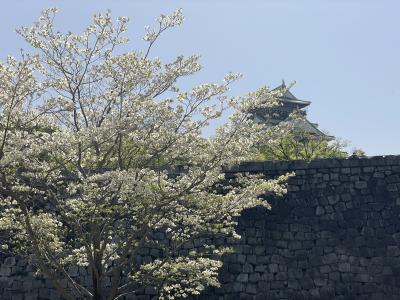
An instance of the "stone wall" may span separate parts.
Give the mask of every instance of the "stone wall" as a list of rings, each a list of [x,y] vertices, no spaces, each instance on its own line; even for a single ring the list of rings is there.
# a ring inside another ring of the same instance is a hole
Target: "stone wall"
[[[267,199],[272,205],[270,212],[260,207],[246,211],[239,219],[238,231],[243,238],[233,244],[235,252],[224,257],[224,264],[220,274],[221,288],[206,290],[200,298],[205,299],[384,299],[400,299],[400,187],[400,155],[382,157],[316,160],[309,163],[302,161],[280,162],[249,162],[226,172],[229,177],[238,172],[264,173],[268,179],[290,171],[295,171],[296,175],[290,179],[287,195],[282,199]],[[57,299],[50,283],[44,279],[34,279],[31,269],[22,261],[10,257],[5,259],[0,268],[0,299]],[[142,295],[135,299],[149,300],[154,296],[154,290],[145,288]],[[84,269],[76,268],[70,271],[76,276],[86,273]],[[222,239],[219,243],[229,243]]]

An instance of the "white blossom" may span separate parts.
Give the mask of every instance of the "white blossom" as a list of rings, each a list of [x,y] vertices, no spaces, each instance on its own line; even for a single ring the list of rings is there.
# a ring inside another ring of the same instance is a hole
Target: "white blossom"
[[[200,71],[199,56],[179,57],[167,64],[151,56],[151,47],[165,30],[181,25],[184,19],[181,10],[159,17],[157,29],[148,28],[145,38],[150,44],[146,50],[121,53],[117,48],[128,41],[124,36],[129,18],[122,17],[113,22],[110,12],[94,15],[92,22],[81,34],[58,32],[53,23],[57,10],[53,8],[43,11],[39,21],[29,28],[22,27],[18,32],[34,50],[32,54],[23,53],[20,59],[10,57],[0,65],[0,231],[8,233],[10,248],[30,257],[44,275],[54,279],[54,284],[65,299],[73,299],[58,284],[59,276],[65,276],[77,294],[91,298],[94,292],[85,288],[64,272],[71,263],[86,266],[100,286],[106,276],[113,276],[110,300],[145,284],[157,286],[161,299],[171,299],[199,294],[207,285],[218,286],[217,274],[221,265],[220,256],[232,249],[214,246],[208,235],[240,238],[235,231],[236,218],[245,209],[260,205],[269,208],[267,201],[261,195],[284,194],[287,176],[267,181],[258,176],[243,174],[230,187],[223,170],[252,157],[255,145],[271,138],[262,125],[251,122],[251,112],[254,107],[276,105],[277,94],[264,87],[243,97],[229,97],[229,87],[242,75],[229,73],[220,84],[205,83],[186,91],[177,88],[177,80]],[[201,131],[231,108],[236,109],[227,123],[219,127],[211,138],[204,138]],[[151,261],[140,261],[140,252],[149,248],[155,249],[160,254]],[[204,238],[202,251],[192,248],[188,255],[181,253],[184,246]],[[122,273],[129,274],[129,280],[124,287],[119,277]]]

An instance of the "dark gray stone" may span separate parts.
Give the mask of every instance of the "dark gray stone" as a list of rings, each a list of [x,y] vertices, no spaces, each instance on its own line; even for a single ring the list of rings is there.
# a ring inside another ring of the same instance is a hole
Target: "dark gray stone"
[[[249,162],[231,169],[226,176],[233,179],[235,172],[263,173],[268,179],[292,170],[297,174],[289,180],[288,194],[282,199],[266,196],[273,208],[269,211],[259,208],[246,211],[238,219],[239,224],[237,230],[242,239],[222,238],[212,240],[208,237],[196,239],[192,242],[185,244],[181,254],[188,254],[194,246],[199,252],[207,244],[234,246],[234,253],[223,256],[224,264],[220,271],[221,288],[207,288],[199,298],[204,299],[324,299],[400,299],[400,221],[400,156],[348,159],[283,162]],[[33,277],[34,268],[21,259],[8,257],[0,265],[0,299],[39,299],[44,300],[59,299],[50,281]],[[139,265],[162,256],[159,250],[147,246],[133,260]],[[88,287],[92,282],[86,268],[71,267],[70,272],[73,278],[84,277],[83,281]],[[149,300],[158,298],[157,291],[144,286],[133,299]],[[162,245],[168,244],[165,234],[160,231],[153,234],[153,239]],[[109,284],[112,279],[108,277],[104,281]]]

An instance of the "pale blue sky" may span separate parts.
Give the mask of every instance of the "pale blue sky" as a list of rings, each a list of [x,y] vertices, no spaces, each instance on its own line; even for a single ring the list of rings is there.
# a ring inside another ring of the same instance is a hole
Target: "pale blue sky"
[[[144,32],[144,25],[151,24],[160,13],[168,13],[177,8],[182,7],[186,20],[183,26],[165,35],[160,41],[153,54],[167,60],[181,54],[201,54],[202,71],[184,84],[194,84],[206,81],[219,81],[229,70],[244,73],[244,78],[235,85],[232,92],[239,95],[265,85],[275,88],[284,78],[287,82],[298,81],[291,91],[299,98],[312,101],[308,114],[311,121],[319,123],[320,128],[334,135],[351,141],[351,147],[363,148],[369,155],[400,154],[400,33],[400,0],[265,0],[261,1],[207,0],[107,0],[80,1],[74,0],[57,1],[53,0],[6,0],[1,3],[0,15],[1,61],[8,54],[14,54],[25,44],[14,34],[14,29],[22,25],[30,25],[37,17],[42,7],[57,6],[60,10],[57,24],[63,29],[74,31],[82,29],[92,14],[110,8],[115,16],[127,16],[131,18],[129,35],[132,39],[130,47],[135,48],[144,45],[138,37]]]

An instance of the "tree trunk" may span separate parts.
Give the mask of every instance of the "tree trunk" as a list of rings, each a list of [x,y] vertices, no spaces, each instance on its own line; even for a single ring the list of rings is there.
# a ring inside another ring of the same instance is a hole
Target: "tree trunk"
[[[97,278],[96,273],[93,269],[92,274],[93,292],[93,300],[103,300],[102,291],[102,278],[101,273],[100,275],[99,273]]]

